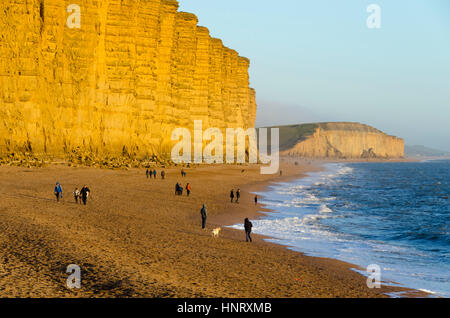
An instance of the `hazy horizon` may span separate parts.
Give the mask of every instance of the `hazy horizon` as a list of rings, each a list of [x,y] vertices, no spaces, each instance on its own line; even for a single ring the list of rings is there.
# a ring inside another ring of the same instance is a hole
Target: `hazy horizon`
[[[286,0],[282,4],[267,0],[227,1],[193,0],[180,0],[180,10],[195,13],[199,19],[199,24],[208,27],[212,36],[221,38],[225,45],[237,51],[251,60],[250,75],[251,84],[256,90],[258,109],[256,126],[268,126],[317,122],[358,122],[370,125],[389,134],[404,138],[407,145],[420,145],[450,151],[450,39],[450,2],[444,0],[390,1],[367,1],[359,0],[338,2],[329,0],[308,1]],[[368,4],[378,4],[381,8],[381,29],[369,29],[365,23],[369,15],[366,11]]]

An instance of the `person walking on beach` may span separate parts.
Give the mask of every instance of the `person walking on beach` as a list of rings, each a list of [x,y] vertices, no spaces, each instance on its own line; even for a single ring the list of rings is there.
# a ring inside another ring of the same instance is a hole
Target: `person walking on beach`
[[[255,205],[259,204],[258,203],[258,196],[256,195],[254,199]]]
[[[161,171],[161,176],[162,180],[165,180],[165,171]]]
[[[73,191],[75,202],[77,205],[79,202],[80,196],[80,192],[77,187],[76,189],[75,187],[74,193]]]
[[[232,204],[235,196],[234,193],[234,189],[233,191],[232,189],[230,195],[231,202]]]
[[[181,177],[184,177],[185,175],[184,169],[182,167],[181,172]]]
[[[203,206],[201,210],[202,224],[202,229],[205,229],[206,228],[207,212],[207,208],[205,204],[203,204]]]
[[[189,197],[191,192],[191,185],[188,183],[186,186],[187,197]]]
[[[85,185],[84,185],[80,192],[81,198],[84,205],[88,204],[87,203],[87,198],[89,197],[90,193],[90,189]]]
[[[244,222],[244,227],[246,234],[246,242],[252,242],[251,233],[253,225],[249,220],[247,217]]]
[[[182,196],[183,188],[178,182],[175,187],[175,195]]]
[[[149,177],[149,169],[146,170],[146,176],[148,180]]]
[[[56,197],[57,201],[58,203],[59,201],[59,199],[63,197],[63,192],[61,184],[58,181],[55,186],[54,193]]]
[[[240,195],[240,189],[237,189],[236,194],[236,203],[239,203]]]
[[[156,168],[153,172],[153,176],[155,180],[157,177],[157,171]]]

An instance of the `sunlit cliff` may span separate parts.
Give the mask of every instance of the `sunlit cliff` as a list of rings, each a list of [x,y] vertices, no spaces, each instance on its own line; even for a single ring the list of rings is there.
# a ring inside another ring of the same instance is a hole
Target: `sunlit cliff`
[[[178,127],[192,128],[195,120],[203,120],[203,128],[254,127],[256,112],[255,91],[249,87],[249,60],[223,45],[222,41],[211,37],[207,28],[199,26],[196,15],[178,11],[178,2],[173,0],[26,0],[0,1],[0,153],[29,152],[37,156],[45,154],[58,156],[80,149],[100,157],[110,155],[129,155],[140,157],[170,153],[172,130]],[[68,17],[67,6],[77,3],[81,9],[81,27],[71,29],[65,24]]]

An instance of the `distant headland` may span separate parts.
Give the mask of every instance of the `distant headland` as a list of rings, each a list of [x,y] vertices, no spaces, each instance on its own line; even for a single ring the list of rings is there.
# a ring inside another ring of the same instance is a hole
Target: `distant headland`
[[[377,129],[367,125],[359,123],[343,122],[331,122],[327,123],[316,123],[285,126],[280,126],[280,151],[281,155],[311,158],[352,159],[392,159],[403,158],[405,154],[404,140],[397,137],[388,135]]]

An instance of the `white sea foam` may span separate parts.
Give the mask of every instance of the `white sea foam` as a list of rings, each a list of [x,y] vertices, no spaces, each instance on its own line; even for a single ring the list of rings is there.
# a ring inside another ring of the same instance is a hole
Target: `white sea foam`
[[[434,295],[438,293],[425,289],[420,289],[418,290],[426,293],[433,294]]]
[[[323,204],[322,204],[319,209],[319,212],[322,213],[331,213],[334,211],[330,209],[327,205]]]
[[[350,167],[343,167],[339,169],[337,173],[338,175],[342,175],[352,173],[354,169]]]
[[[271,207],[291,207],[292,205],[288,203],[271,203],[267,202],[267,205]]]
[[[310,214],[312,215],[307,215],[303,217],[302,221],[302,225],[305,225],[316,221],[322,217],[319,215],[314,215]]]
[[[292,202],[298,204],[309,204],[320,203],[320,199],[315,196],[314,194],[306,193],[305,193],[304,197],[298,198],[294,198]]]
[[[253,229],[255,233],[268,235],[280,240],[298,240],[311,239],[312,235],[320,237],[329,236],[332,234],[324,231],[317,227],[319,220],[329,218],[329,215],[311,214],[301,217],[291,217],[275,219],[265,219],[252,221],[253,223]],[[242,230],[244,225],[238,224],[231,227],[233,228]]]
[[[306,187],[307,186],[302,185],[298,185],[294,187],[288,187],[279,189],[278,188],[276,192],[277,194],[288,195],[293,195],[298,193],[302,193]]]

